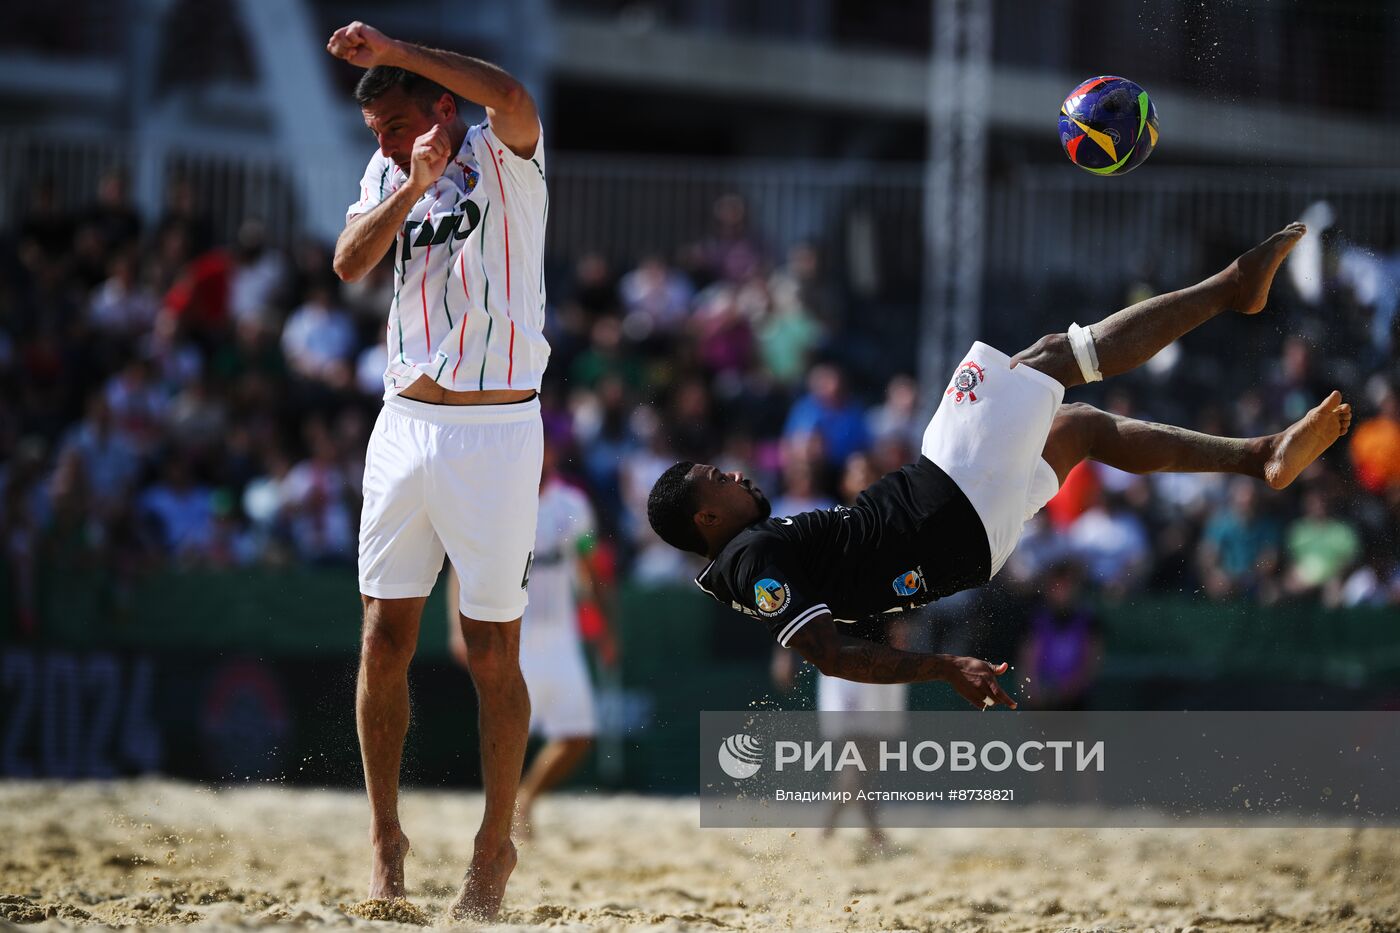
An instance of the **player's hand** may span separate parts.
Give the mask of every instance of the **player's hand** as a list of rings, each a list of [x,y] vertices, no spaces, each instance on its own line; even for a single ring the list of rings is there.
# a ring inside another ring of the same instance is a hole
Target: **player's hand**
[[[996,667],[983,660],[967,657],[952,658],[951,667],[947,680],[959,694],[976,708],[980,710],[999,704],[1015,709],[1018,705],[999,685],[995,678],[1009,670],[1006,661]]]
[[[378,65],[389,64],[397,43],[376,28],[356,21],[335,31],[326,45],[329,53],[358,67],[367,69]]]
[[[440,178],[452,154],[450,139],[446,130],[440,123],[416,139],[412,148],[410,164],[409,185],[417,190],[424,191]]]

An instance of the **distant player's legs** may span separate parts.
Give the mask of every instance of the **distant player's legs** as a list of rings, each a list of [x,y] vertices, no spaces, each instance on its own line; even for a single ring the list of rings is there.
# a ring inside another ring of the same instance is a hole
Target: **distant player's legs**
[[[1194,328],[1227,309],[1253,315],[1264,308],[1275,272],[1289,251],[1307,231],[1302,223],[1292,223],[1231,263],[1226,269],[1188,288],[1155,297],[1123,309],[1080,331],[1048,335],[1013,358],[1012,366],[1023,363],[1054,378],[1068,388],[1086,383],[1083,364],[1076,358],[1075,341],[1080,341],[1079,355],[1097,356],[1097,370],[1104,378],[1120,374],[1143,364],[1160,350]]]
[[[1319,405],[1283,432],[1258,438],[1225,438],[1113,415],[1084,404],[1064,404],[1057,414],[1042,455],[1054,470],[1062,484],[1072,467],[1087,458],[1133,473],[1170,472],[1214,472],[1242,474],[1264,480],[1275,489],[1284,488],[1351,426],[1351,406],[1342,403],[1340,393],[1334,391]]]
[[[369,898],[394,898],[404,896],[404,861],[410,844],[399,823],[398,796],[401,757],[409,720],[408,668],[415,650],[424,598],[382,599],[362,596],[364,610],[361,655],[356,697],[356,718],[367,791],[371,808],[372,863]]]
[[[521,783],[517,804],[518,816],[517,828],[521,836],[529,836],[531,832],[531,819],[533,805],[540,795],[557,786],[577,769],[592,746],[592,739],[589,735],[551,739],[540,749]]]
[[[479,703],[479,723],[485,802],[485,811],[475,841],[473,857],[459,895],[451,910],[452,919],[493,919],[498,913],[508,879],[516,864],[516,850],[509,837],[528,736],[530,702],[519,664],[520,619],[509,622],[486,622],[460,617],[467,653],[468,668],[477,691]]]

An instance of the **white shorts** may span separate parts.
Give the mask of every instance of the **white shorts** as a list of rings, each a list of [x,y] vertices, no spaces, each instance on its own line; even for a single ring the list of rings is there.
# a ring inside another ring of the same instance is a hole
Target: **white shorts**
[[[1011,357],[983,343],[976,341],[960,365],[923,437],[921,452],[954,480],[978,513],[988,537],[992,576],[999,572],[1018,543],[1024,524],[1059,491],[1058,477],[1041,455],[1065,390],[1058,381],[1027,366],[1010,367]]]
[[[593,689],[579,640],[572,632],[559,636],[542,628],[532,633],[530,629],[537,620],[527,617],[522,624],[520,666],[529,692],[531,707],[530,732],[549,740],[596,736],[597,726]],[[552,620],[542,625],[574,625],[573,620]]]
[[[386,400],[374,427],[366,455],[359,548],[359,583],[362,594],[381,599],[428,596],[447,555],[460,581],[459,612],[473,620],[503,622],[519,619],[527,603],[526,585],[535,537],[543,438],[538,399],[503,405],[458,406],[429,404],[393,396]]]
[[[817,707],[820,713],[885,713],[880,716],[841,716],[825,715],[820,717],[819,729],[824,738],[839,738],[847,736],[889,737],[897,736],[904,728],[908,689],[908,684],[874,684],[855,682],[819,674],[817,678]]]

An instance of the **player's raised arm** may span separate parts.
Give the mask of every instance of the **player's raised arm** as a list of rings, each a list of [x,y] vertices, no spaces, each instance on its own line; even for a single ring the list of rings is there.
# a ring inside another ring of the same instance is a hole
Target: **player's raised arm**
[[[540,133],[538,113],[534,102],[524,85],[498,66],[467,56],[392,39],[373,27],[358,21],[334,31],[326,48],[333,55],[361,68],[387,65],[402,68],[432,80],[461,97],[483,106],[495,135],[519,157],[533,157]]]
[[[996,666],[974,658],[906,651],[843,635],[838,632],[829,613],[822,613],[801,628],[788,643],[827,676],[865,683],[907,683],[937,680],[948,682],[961,696],[979,710],[998,703],[1015,709],[1017,704],[997,683],[996,677],[1007,670],[1007,663]]]
[[[377,264],[393,244],[397,235],[414,204],[442,173],[452,153],[452,149],[448,134],[440,124],[416,139],[412,149],[408,181],[367,213],[350,220],[338,238],[333,259],[333,268],[338,277],[347,282],[358,280]]]

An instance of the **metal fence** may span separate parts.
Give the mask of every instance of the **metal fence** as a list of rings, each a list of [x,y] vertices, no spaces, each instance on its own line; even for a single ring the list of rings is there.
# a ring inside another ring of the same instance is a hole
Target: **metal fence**
[[[1296,217],[1308,204],[1325,199],[1333,205],[1339,228],[1351,242],[1394,250],[1400,228],[1400,172],[1147,168],[1123,178],[1100,179],[1057,164],[1023,168],[991,183],[988,193],[986,272],[992,304],[1015,291],[1030,305],[1044,300],[1043,287],[1058,280],[1119,283],[1129,275],[1145,275],[1170,286],[1200,275],[1216,249],[1240,247]],[[731,192],[745,198],[751,230],[776,259],[801,239],[818,242],[852,295],[915,307],[922,270],[923,168],[916,164],[666,158],[560,153],[550,159],[549,252],[558,261],[596,250],[623,264],[654,252],[673,258],[713,233],[715,200]],[[156,146],[105,135],[76,136],[29,133],[0,138],[0,228],[14,229],[42,180],[52,181],[60,210],[76,211],[94,200],[100,175],[117,167],[144,181],[154,198],[141,206],[158,216],[164,193],[179,179],[193,186],[198,210],[212,221],[216,238],[229,242],[244,218],[262,218],[275,241],[287,242],[300,231],[299,196],[307,186],[332,180],[293,174],[276,157],[186,146]]]
[[[108,135],[46,135],[18,133],[0,138],[0,225],[12,229],[34,201],[42,184],[52,186],[57,209],[73,214],[94,203],[102,176],[115,169],[124,172],[137,196],[139,205],[153,217],[158,216],[170,191],[183,182],[191,187],[196,208],[210,223],[216,242],[231,242],[240,224],[249,217],[261,219],[276,242],[287,242],[299,232],[298,183],[279,160],[247,153],[229,153],[212,147],[168,146],[153,142],[137,142]]]
[[[812,241],[862,267],[875,263],[889,275],[916,283],[921,258],[923,168],[908,164],[864,164],[766,160],[761,161],[556,154],[551,165],[549,245],[554,254],[573,255],[595,250],[623,260],[653,253],[673,256],[714,233],[714,207],[721,195],[739,194],[747,204],[749,226],[759,241],[777,258],[798,241]]]

